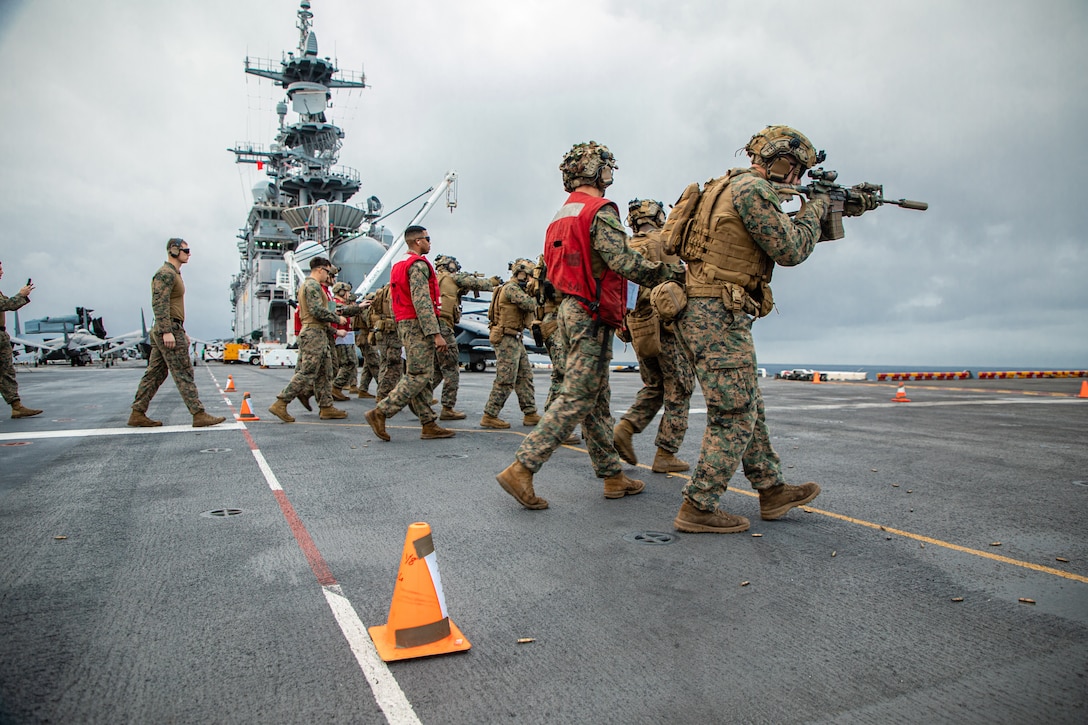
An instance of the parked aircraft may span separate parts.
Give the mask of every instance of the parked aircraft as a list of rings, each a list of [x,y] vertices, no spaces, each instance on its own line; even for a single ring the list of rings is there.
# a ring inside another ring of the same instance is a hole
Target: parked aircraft
[[[93,361],[91,353],[97,351],[102,359],[108,359],[111,352],[134,345],[147,357],[150,350],[148,334],[141,309],[142,329],[118,336],[108,337],[101,318],[91,317],[92,310],[77,306],[75,315],[56,317],[47,317],[27,321],[21,330],[17,311],[15,318],[15,336],[11,337],[13,345],[21,345],[25,354],[36,354],[35,364],[39,365],[53,361],[67,361],[73,366],[85,366]],[[63,337],[49,338],[39,341],[22,338],[23,333],[30,334],[60,333]]]

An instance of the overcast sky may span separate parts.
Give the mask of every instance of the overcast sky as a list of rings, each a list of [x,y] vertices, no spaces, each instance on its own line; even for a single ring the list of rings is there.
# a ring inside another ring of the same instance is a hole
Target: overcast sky
[[[370,89],[334,95],[331,117],[347,133],[339,163],[362,171],[363,188],[353,202],[376,194],[390,210],[458,171],[460,204],[454,213],[436,209],[426,220],[436,252],[456,255],[466,269],[505,276],[507,261],[540,254],[545,226],[565,198],[557,165],[571,144],[592,139],[610,146],[620,167],[608,194],[625,212],[628,199],[647,196],[672,204],[689,181],[704,182],[748,161],[736,153],[760,127],[783,122],[806,133],[845,183],[882,182],[887,197],[927,200],[927,213],[887,207],[846,222],[846,239],[822,244],[804,265],[776,269],[773,284],[778,311],[754,325],[760,363],[1088,368],[1088,253],[1083,232],[1086,144],[1073,138],[1088,117],[1088,5],[1083,0],[1023,2],[732,2],[724,0],[495,0],[423,1],[311,0],[320,51],[346,70],[365,70]],[[225,151],[239,141],[272,142],[282,89],[243,72],[244,57],[275,59],[297,46],[296,0],[97,0],[0,0],[0,63],[6,70],[0,205],[7,226],[0,245],[5,274],[0,289],[10,295],[30,276],[38,287],[22,319],[94,308],[112,335],[138,328],[141,307],[150,315],[149,284],[170,236],[183,236],[195,251],[185,273],[188,332],[205,340],[230,335],[229,281],[238,270],[236,235],[244,224],[259,171]],[[398,233],[409,215],[389,221]]]

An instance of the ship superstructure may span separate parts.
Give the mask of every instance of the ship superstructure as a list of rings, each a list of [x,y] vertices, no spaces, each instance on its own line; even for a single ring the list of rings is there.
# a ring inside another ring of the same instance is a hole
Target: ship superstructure
[[[296,253],[304,268],[307,255],[326,254],[342,269],[340,278],[357,285],[384,255],[393,240],[393,234],[373,222],[382,214],[382,203],[372,195],[362,208],[345,203],[361,189],[361,176],[355,169],[336,165],[345,133],[327,117],[333,90],[366,88],[365,73],[340,71],[332,59],[320,56],[309,0],[302,0],[298,13],[299,44],[296,50],[285,53],[279,62],[245,59],[245,73],[268,79],[285,89],[286,99],[278,103],[279,128],[274,142],[267,147],[243,142],[230,149],[238,163],[255,164],[269,178],[253,187],[253,203],[245,226],[239,233],[240,270],[231,281],[231,301],[234,308],[233,336],[238,339],[288,341],[291,285],[282,283],[289,268],[284,254]],[[298,115],[294,122],[287,122],[288,111]]]

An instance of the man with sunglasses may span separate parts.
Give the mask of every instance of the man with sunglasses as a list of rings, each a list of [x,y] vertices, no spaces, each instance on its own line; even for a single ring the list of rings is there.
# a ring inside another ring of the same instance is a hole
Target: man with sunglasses
[[[148,366],[138,386],[127,425],[135,427],[153,427],[162,425],[161,421],[151,419],[146,415],[151,401],[168,374],[173,378],[184,403],[193,417],[192,427],[213,426],[223,422],[225,417],[209,415],[200,400],[194,378],[192,362],[189,355],[189,340],[184,329],[185,312],[184,307],[185,286],[181,274],[181,267],[190,261],[191,251],[189,244],[181,238],[170,238],[167,243],[168,259],[151,279],[152,306],[155,322],[150,334],[151,348]]]
[[[335,303],[330,300],[324,289],[333,279],[335,268],[326,257],[313,257],[310,262],[310,274],[299,287],[297,296],[301,328],[298,338],[299,355],[295,373],[288,384],[278,395],[276,402],[267,410],[284,422],[292,423],[296,420],[287,411],[287,405],[297,397],[303,402],[312,391],[320,406],[320,419],[341,419],[347,417],[347,412],[333,407],[332,384],[333,371],[332,354],[330,348],[330,324],[344,324],[348,321],[335,311]]]

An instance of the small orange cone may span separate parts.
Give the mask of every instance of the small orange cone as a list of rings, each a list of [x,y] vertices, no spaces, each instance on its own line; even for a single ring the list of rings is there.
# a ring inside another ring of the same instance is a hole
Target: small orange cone
[[[815,384],[822,383],[821,379],[820,374],[818,371],[813,373],[813,377],[812,382]]]
[[[1088,398],[1088,380],[1082,381],[1082,383],[1079,394],[1077,397],[1082,398]]]
[[[232,375],[228,375],[228,384],[224,390],[224,392],[235,392],[236,390],[233,379]]]
[[[248,391],[243,394],[243,399],[241,409],[239,415],[236,416],[236,420],[241,421],[257,421],[261,420],[252,411],[249,404],[250,394]]]
[[[385,662],[468,650],[472,646],[448,616],[430,528],[427,523],[417,522],[409,525],[389,613],[387,624],[368,628],[379,655]]]
[[[891,400],[893,402],[904,403],[911,402],[909,398],[907,398],[904,385],[899,385],[897,391],[895,395]]]

